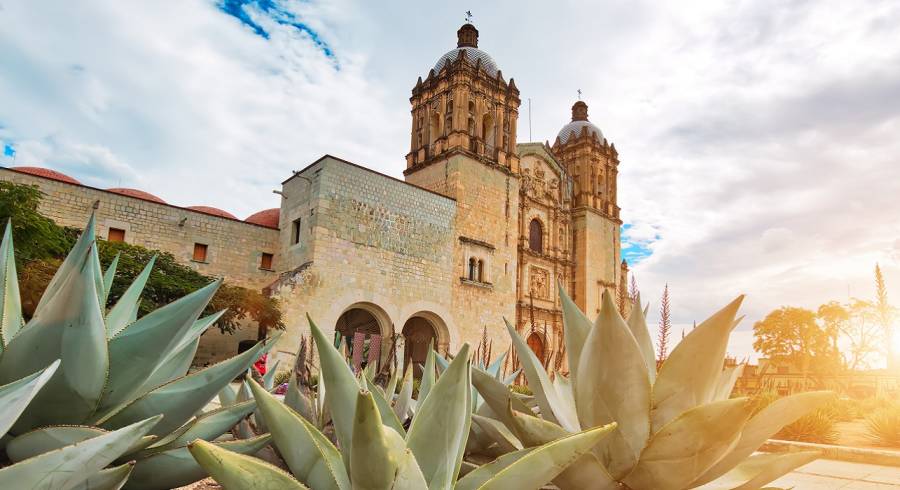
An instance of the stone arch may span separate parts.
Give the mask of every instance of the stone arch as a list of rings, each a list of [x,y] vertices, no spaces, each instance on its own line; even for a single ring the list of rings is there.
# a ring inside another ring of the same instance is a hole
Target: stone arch
[[[546,350],[546,344],[545,340],[541,334],[535,331],[529,334],[526,339],[527,344],[532,351],[538,359],[542,362],[545,360]]]
[[[404,322],[401,331],[404,340],[403,357],[403,365],[406,366],[408,362],[424,363],[428,344],[433,338],[435,350],[442,353],[447,352],[451,341],[449,328],[447,322],[439,315],[429,310],[420,310],[408,316]]]
[[[356,302],[344,308],[337,317],[334,326],[334,332],[340,334],[344,342],[347,342],[348,352],[352,352],[352,344],[354,336],[358,332],[364,334],[365,344],[367,351],[375,347],[370,343],[376,334],[379,340],[377,360],[380,364],[388,353],[386,351],[389,347],[393,332],[393,325],[387,312],[376,304],[368,302]],[[365,355],[366,362],[369,356]]]
[[[495,133],[496,135],[494,120],[493,116],[489,113],[484,113],[482,120],[482,139],[486,147],[491,148],[495,146],[496,142]]]

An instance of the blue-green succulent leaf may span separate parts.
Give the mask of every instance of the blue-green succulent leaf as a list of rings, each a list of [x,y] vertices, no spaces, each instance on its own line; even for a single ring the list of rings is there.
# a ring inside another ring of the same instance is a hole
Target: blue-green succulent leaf
[[[60,363],[57,359],[49,366],[42,370],[12,383],[0,387],[0,433],[0,437],[4,436],[35,396],[54,374]]]
[[[101,305],[105,308],[108,302],[108,299],[115,276],[118,263],[120,259],[120,253],[117,253],[109,265],[103,276],[104,293],[102,298]]]
[[[2,276],[0,280],[0,353],[4,346],[8,344],[21,328],[23,323],[20,294],[14,257],[14,251],[11,222],[8,220],[0,248],[0,272]]]
[[[140,296],[150,276],[157,257],[154,255],[141,272],[119,299],[115,306],[110,310],[106,317],[108,334],[108,338],[113,338],[128,325],[137,314],[139,307]]]
[[[260,459],[237,454],[204,441],[197,441],[189,446],[189,450],[197,462],[219,483],[225,488],[234,489],[267,489],[290,490],[307,490],[307,488],[283,470]]]

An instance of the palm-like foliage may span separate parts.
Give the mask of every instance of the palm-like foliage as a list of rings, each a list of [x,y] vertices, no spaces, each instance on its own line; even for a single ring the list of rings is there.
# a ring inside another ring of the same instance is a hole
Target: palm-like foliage
[[[381,388],[369,382],[364,374],[356,377],[341,355],[310,320],[321,364],[321,384],[325,385],[337,442],[337,447],[309,421],[270,395],[267,390],[251,381],[250,386],[261,413],[272,432],[274,442],[295,479],[291,480],[283,471],[254,459],[235,455],[201,442],[192,445],[190,449],[201,465],[224,486],[231,489],[257,488],[277,484],[278,488],[353,489],[443,489],[538,488],[552,479],[569,464],[588,452],[613,430],[614,424],[569,435],[536,447],[515,452],[474,470],[458,480],[469,430],[473,402],[468,344],[464,345],[438,379],[422,381],[428,388],[417,404],[416,414],[407,432]]]
[[[152,260],[113,307],[106,309],[107,297],[115,275],[115,260],[104,274],[101,270],[92,218],[49,284],[29,322],[23,321],[16,275],[11,229],[8,223],[0,251],[0,384],[13,402],[0,405],[1,432],[13,437],[4,440],[6,453],[15,464],[0,471],[0,488],[33,488],[22,483],[34,477],[36,488],[68,488],[90,480],[94,488],[107,488],[98,482],[128,480],[127,488],[169,488],[189,483],[206,476],[187,451],[187,443],[196,439],[215,440],[254,409],[255,402],[204,413],[200,411],[227,383],[250,366],[272,343],[260,343],[244,353],[193,374],[187,374],[202,333],[214,323],[221,313],[199,318],[221,281],[214,283],[138,319],[137,314],[141,292],[152,270]],[[254,453],[268,442],[268,435],[251,440],[217,443],[234,451]],[[57,483],[53,462],[75,454],[84,467],[67,466],[73,475]],[[99,471],[112,461],[135,463]]]
[[[570,373],[568,378],[556,372],[552,379],[512,325],[506,324],[534,396],[540,416],[536,417],[530,408],[489,376],[473,376],[473,382],[496,416],[496,423],[508,429],[505,439],[509,446],[531,447],[582,430],[615,422],[619,424],[605,443],[584,456],[553,480],[559,488],[630,489],[756,488],[817,457],[814,452],[783,455],[753,455],[754,451],[780,428],[833,398],[829,392],[805,393],[783,398],[754,415],[752,404],[745,398],[728,398],[739,373],[738,369],[723,369],[729,334],[739,321],[735,317],[742,298],[737,299],[695,328],[670,354],[657,373],[654,351],[639,298],[627,321],[621,317],[610,295],[605,292],[600,314],[593,325],[560,287]]]

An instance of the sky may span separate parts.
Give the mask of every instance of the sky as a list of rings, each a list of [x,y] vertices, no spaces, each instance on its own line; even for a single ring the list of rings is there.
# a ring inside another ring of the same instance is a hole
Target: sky
[[[524,100],[520,115],[525,117],[531,100],[531,141],[554,141],[581,89],[591,118],[620,152],[619,194],[624,234],[623,250],[656,324],[660,293],[668,283],[676,333],[700,321],[741,293],[747,295],[742,312],[748,316],[734,333],[729,351],[740,358],[751,356],[752,324],[783,304],[813,308],[828,301],[873,297],[873,267],[881,264],[891,297],[900,302],[900,27],[900,3],[893,1],[735,1],[679,2],[626,1],[580,2],[497,1],[477,3],[253,0],[113,1],[0,0],[0,142],[15,149],[15,159],[0,155],[0,165],[38,165],[60,170],[93,187],[138,187],[177,205],[214,205],[242,217],[279,203],[273,191],[293,171],[328,153],[401,178],[409,142],[409,90],[454,43],[466,10],[472,9],[481,47],[493,56],[506,79],[514,78]],[[519,143],[530,139],[526,117],[519,119]]]

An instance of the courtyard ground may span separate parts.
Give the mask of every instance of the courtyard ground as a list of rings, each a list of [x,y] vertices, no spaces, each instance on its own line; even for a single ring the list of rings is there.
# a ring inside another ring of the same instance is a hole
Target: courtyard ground
[[[810,490],[840,489],[847,490],[879,490],[900,489],[900,467],[885,466],[820,459],[810,463],[770,484],[771,487]]]

